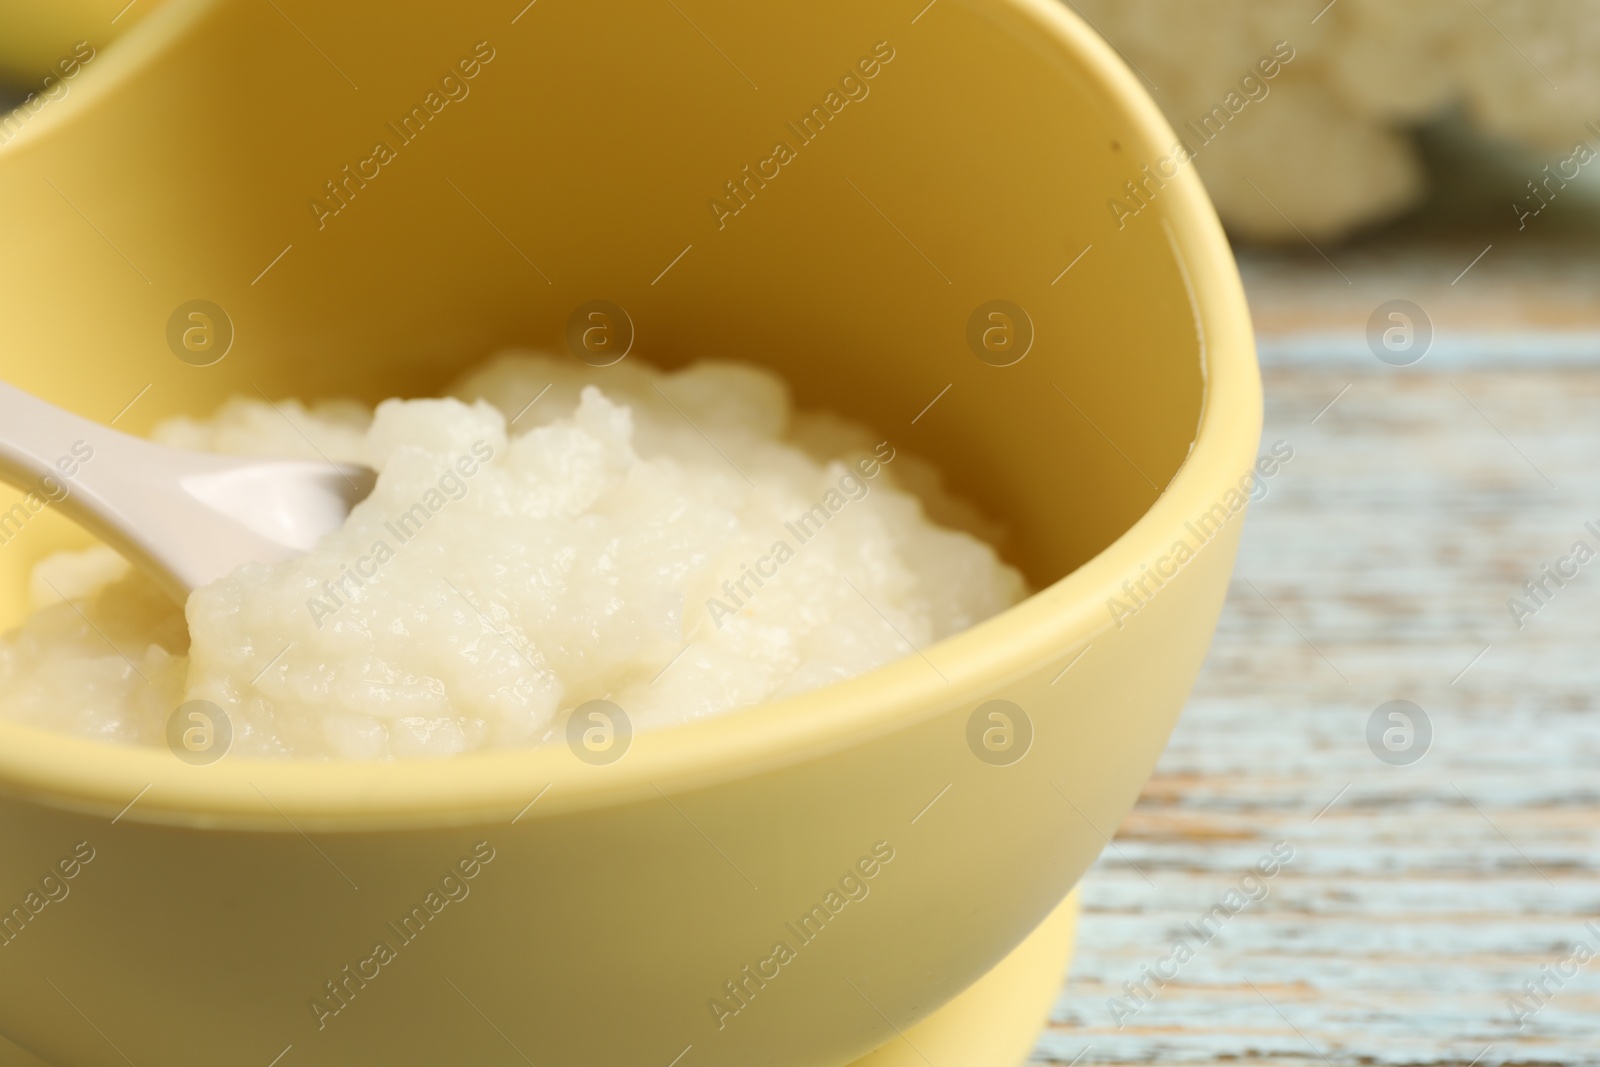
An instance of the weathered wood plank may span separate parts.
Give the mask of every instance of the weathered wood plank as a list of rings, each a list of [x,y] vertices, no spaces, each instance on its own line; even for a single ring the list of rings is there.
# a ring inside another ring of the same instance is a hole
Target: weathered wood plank
[[[1545,289],[1512,257],[1479,265],[1507,274],[1487,296],[1449,292],[1447,272],[1431,288],[1441,321],[1477,326],[1508,309],[1561,329],[1559,358],[1542,359],[1538,330],[1472,348],[1446,345],[1413,368],[1389,368],[1368,353],[1361,330],[1375,299],[1417,271],[1370,272],[1316,307],[1304,295],[1339,290],[1259,271],[1252,293],[1272,328],[1306,333],[1266,338],[1267,439],[1292,442],[1296,453],[1251,515],[1239,566],[1210,658],[1168,751],[1117,842],[1086,879],[1078,956],[1033,1063],[1077,1063],[1452,1064],[1553,1063],[1600,1066],[1600,957],[1566,980],[1544,976],[1582,942],[1600,951],[1600,556],[1518,628],[1505,602],[1581,538],[1600,552],[1600,475],[1600,340],[1593,311],[1576,312],[1571,277]],[[1141,979],[1277,840],[1295,850],[1262,899],[1235,915],[1188,962],[1119,1028],[1107,1006],[1112,997],[1135,1006],[1122,983]],[[1430,752],[1411,766],[1388,766],[1367,747],[1367,720],[1379,704],[1400,697],[1421,705],[1435,730]],[[1519,1031],[1508,1000],[1541,979],[1551,995]],[[1318,259],[1295,269],[1333,273]],[[1595,292],[1591,258],[1584,300]],[[1315,331],[1321,347],[1296,342]]]

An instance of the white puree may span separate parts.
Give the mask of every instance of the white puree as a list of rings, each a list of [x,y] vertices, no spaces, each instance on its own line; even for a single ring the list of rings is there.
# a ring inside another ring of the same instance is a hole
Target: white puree
[[[372,760],[525,745],[556,737],[566,711],[599,697],[623,707],[637,728],[692,719],[823,686],[898,658],[995,614],[1026,594],[1022,577],[971,531],[989,533],[979,517],[941,492],[932,468],[834,415],[793,413],[783,381],[750,365],[704,362],[670,375],[631,361],[601,370],[527,353],[506,353],[466,376],[446,399],[386,400],[374,412],[350,403],[278,405],[236,397],[209,420],[173,419],[154,433],[165,443],[231,453],[328,457],[371,464],[381,472],[374,493],[309,555],[281,564],[250,564],[190,596],[185,615],[105,548],[46,559],[33,581],[38,612],[0,642],[0,714],[46,727],[125,742],[163,745],[168,715],[184,700],[212,700],[232,719],[234,755]]]

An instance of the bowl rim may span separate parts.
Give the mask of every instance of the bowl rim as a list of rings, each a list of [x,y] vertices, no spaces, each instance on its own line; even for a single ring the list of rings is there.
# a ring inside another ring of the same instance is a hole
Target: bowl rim
[[[1211,505],[1223,486],[1237,481],[1255,450],[1260,418],[1260,380],[1245,297],[1229,244],[1192,165],[1167,180],[1155,213],[1168,238],[1194,313],[1203,381],[1198,423],[1191,449],[1158,499],[1117,539],[1075,570],[993,618],[899,660],[818,690],[639,735],[621,760],[603,768],[584,764],[562,744],[386,762],[229,760],[198,768],[175,759],[164,749],[93,740],[0,719],[0,793],[58,808],[143,823],[279,831],[353,831],[517,821],[634,802],[736,780],[852,747],[966,704],[978,693],[1035,671],[1039,664],[1077,653],[1111,625],[1102,605],[1138,565],[1163,551],[1185,519]],[[1075,72],[1127,126],[1121,136],[1139,142],[1133,155],[1154,159],[1178,140],[1163,115],[1111,46],[1059,0],[985,0],[1007,9],[1075,61]],[[100,97],[215,6],[213,0],[164,5],[111,49],[90,99]]]

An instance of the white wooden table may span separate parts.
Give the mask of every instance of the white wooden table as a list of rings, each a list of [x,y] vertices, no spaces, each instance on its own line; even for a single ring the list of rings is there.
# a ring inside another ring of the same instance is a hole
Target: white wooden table
[[[1581,538],[1600,551],[1600,465],[1600,255],[1580,248],[1495,247],[1452,285],[1486,240],[1405,253],[1378,252],[1259,256],[1244,263],[1263,351],[1267,441],[1288,440],[1296,454],[1250,514],[1240,561],[1209,661],[1161,765],[1117,841],[1086,879],[1077,959],[1033,1060],[1038,1064],[1203,1063],[1243,1060],[1261,1064],[1600,1064],[1600,557],[1586,566],[1518,630],[1506,601]],[[1293,846],[1294,859],[1166,984],[1119,1029],[1107,1005],[1149,966],[1172,974],[1171,945],[1278,840]],[[1423,305],[1440,334],[1426,358],[1410,368],[1386,366],[1367,349],[1364,324],[1378,303],[1402,296]],[[1434,730],[1430,752],[1410,766],[1383,763],[1367,745],[1367,721],[1379,704],[1400,697],[1422,706]],[[1566,964],[1579,940],[1598,956],[1585,967]],[[1511,997],[1534,1013],[1518,1029]],[[1524,992],[1524,982],[1543,983],[1542,1004]]]

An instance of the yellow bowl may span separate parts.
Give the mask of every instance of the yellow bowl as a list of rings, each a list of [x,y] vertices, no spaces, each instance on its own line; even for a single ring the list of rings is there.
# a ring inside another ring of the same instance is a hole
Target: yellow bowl
[[[639,737],[619,762],[593,767],[562,746],[377,765],[179,759],[0,722],[0,912],[0,1032],[53,1064],[272,1062],[315,1064],[841,1065],[874,1051],[883,1065],[989,1030],[965,1066],[1018,1060],[1059,977],[1072,919],[1062,902],[1138,796],[1203,660],[1233,561],[1260,424],[1259,386],[1243,294],[1222,233],[1191,167],[1171,164],[1172,132],[1112,51],[1051,0],[915,0],[887,8],[841,0],[754,7],[731,0],[508,6],[173,2],[152,12],[0,151],[0,194],[11,230],[0,270],[4,378],[91,417],[131,429],[243,395],[424,394],[500,343],[562,344],[575,309],[595,299],[625,308],[636,354],[670,366],[704,354],[760,359],[783,371],[803,404],[843,411],[940,464],[954,485],[1011,526],[1005,549],[1040,592],[972,630],[827,690]],[[45,511],[0,545],[0,616],[20,619],[28,565],[78,534]],[[233,339],[220,363],[168,344],[168,322],[194,299],[221,307]]]
[[[33,91],[54,100],[64,93],[54,82],[71,82],[84,56],[95,57],[99,51],[136,25],[163,0],[55,0],[47,5],[24,0],[0,0],[0,81],[23,92]],[[5,127],[0,124],[0,141],[4,140]]]

